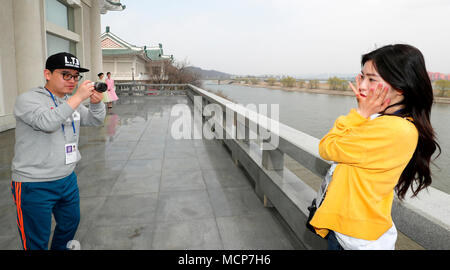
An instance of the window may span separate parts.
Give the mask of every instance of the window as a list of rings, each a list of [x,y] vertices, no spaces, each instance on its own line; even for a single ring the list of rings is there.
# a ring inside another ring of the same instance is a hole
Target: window
[[[66,5],[61,1],[57,0],[46,0],[46,19],[50,22],[62,27],[67,30],[74,31],[74,9]]]
[[[51,34],[47,32],[47,55],[49,56],[57,53],[64,52],[68,52],[74,55],[76,55],[76,43],[60,37]]]
[[[47,27],[46,37],[47,45],[47,56],[53,55],[53,54],[61,52],[68,52],[76,55],[76,50],[77,40],[73,40],[73,36],[68,35],[69,32],[74,34],[75,28],[74,26],[75,22],[75,13],[74,8],[67,5],[65,0],[45,0],[46,13],[46,18],[47,22],[60,27],[68,31],[65,32],[53,27]]]

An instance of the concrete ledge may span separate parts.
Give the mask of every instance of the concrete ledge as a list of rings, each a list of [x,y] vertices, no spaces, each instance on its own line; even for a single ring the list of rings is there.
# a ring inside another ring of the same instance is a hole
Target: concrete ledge
[[[409,237],[427,249],[436,250],[450,250],[450,217],[449,213],[450,199],[450,195],[429,186],[428,191],[422,191],[417,198],[410,198],[412,193],[408,193],[405,201],[402,202],[397,199],[394,200],[392,211],[393,221],[399,229]]]
[[[308,230],[305,225],[307,220],[308,212],[307,208],[316,194],[314,190],[300,180],[286,168],[282,171],[273,171],[265,170],[262,166],[261,157],[251,154],[250,147],[240,142],[233,140],[224,140],[224,142],[242,166],[251,177],[255,185],[255,191],[260,199],[264,202],[264,198],[268,198],[270,202],[276,209],[290,227],[297,237],[307,249],[327,249],[327,241]]]
[[[331,162],[323,160],[324,159],[319,158],[312,154],[294,145],[290,142],[284,138],[280,138],[280,143],[279,148],[293,159],[312,172],[316,175],[322,178],[327,172],[331,165]]]
[[[6,131],[7,130],[12,129],[16,127],[16,122],[14,116],[11,114],[9,115],[0,116],[0,132]]]

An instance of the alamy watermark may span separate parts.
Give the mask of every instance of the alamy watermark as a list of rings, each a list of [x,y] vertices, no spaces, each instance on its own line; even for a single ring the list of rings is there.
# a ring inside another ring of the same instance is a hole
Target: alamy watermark
[[[205,139],[209,140],[216,139],[261,140],[262,144],[261,146],[263,150],[273,150],[277,148],[279,144],[279,104],[270,104],[270,117],[268,114],[269,104],[248,104],[245,106],[241,104],[229,103],[225,105],[221,105],[213,103],[207,105],[201,96],[194,96],[194,111],[186,104],[177,104],[172,107],[171,114],[172,117],[179,117],[172,123],[171,130],[171,135],[175,140],[188,139]],[[206,119],[205,123],[202,118]]]

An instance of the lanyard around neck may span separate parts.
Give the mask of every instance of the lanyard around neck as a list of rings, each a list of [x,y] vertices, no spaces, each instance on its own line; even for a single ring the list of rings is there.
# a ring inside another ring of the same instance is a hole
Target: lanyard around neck
[[[49,93],[51,97],[54,102],[55,106],[58,107],[58,104],[57,106],[56,100],[54,96],[51,91],[50,91],[46,88],[45,88]],[[76,130],[75,125],[73,119],[72,121],[72,125],[74,134],[76,135]],[[62,124],[62,128],[64,135],[65,133],[65,131],[64,124]]]
[[[405,102],[402,101],[398,102],[387,107],[381,112],[379,113],[381,114],[385,114],[386,110],[388,110],[390,108],[395,106],[405,104],[403,103]],[[400,109],[396,111],[392,114],[395,115],[401,115],[399,114],[403,113],[404,109]]]

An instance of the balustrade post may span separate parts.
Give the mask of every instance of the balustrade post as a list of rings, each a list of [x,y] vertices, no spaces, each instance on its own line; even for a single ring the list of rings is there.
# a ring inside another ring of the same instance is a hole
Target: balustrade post
[[[263,150],[262,153],[262,164],[265,169],[270,170],[283,170],[284,164],[284,153],[277,148],[278,149],[272,150]]]
[[[284,153],[277,148],[278,149],[270,150],[262,150],[262,165],[266,170],[282,171],[284,167]],[[273,205],[268,198],[264,192],[261,188],[261,184],[260,183],[261,179],[258,179],[255,186],[255,192],[261,200],[262,200],[265,207],[273,207]]]
[[[250,143],[250,134],[249,121],[246,117],[243,119],[244,123],[238,120],[239,114],[236,113],[236,137],[237,140],[241,140],[244,144],[249,145]]]

